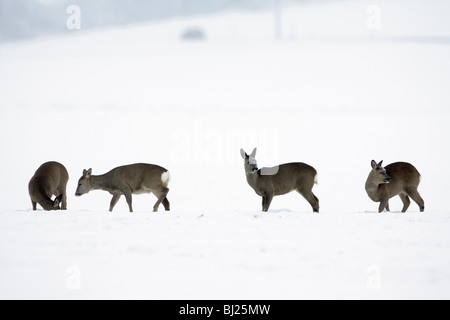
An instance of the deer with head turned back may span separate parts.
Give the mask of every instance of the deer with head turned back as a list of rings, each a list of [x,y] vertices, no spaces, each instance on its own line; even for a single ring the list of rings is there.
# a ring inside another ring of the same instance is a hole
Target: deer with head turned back
[[[37,209],[37,203],[46,211],[57,210],[67,210],[67,201],[66,188],[69,177],[67,170],[63,165],[57,162],[48,162],[40,166],[30,181],[28,186],[30,198],[31,198],[33,209],[35,212]],[[52,201],[52,196],[57,197]],[[60,203],[62,206],[60,209]]]
[[[411,164],[403,162],[394,163],[384,167],[382,166],[383,161],[377,164],[374,160],[371,162],[372,170],[367,180],[365,188],[368,195],[374,202],[380,202],[379,211],[381,214],[385,209],[390,212],[389,199],[399,195],[404,205],[402,212],[406,212],[411,204],[410,198],[412,198],[418,205],[422,213],[425,209],[424,201],[421,197],[418,191],[418,187],[420,183],[421,176],[417,169]]]
[[[255,157],[257,149],[255,148],[249,156],[242,148],[241,155],[244,160],[245,171],[248,184],[253,188],[258,195],[262,197],[262,211],[267,213],[274,196],[283,195],[295,191],[299,192],[311,205],[314,212],[319,212],[319,199],[313,194],[312,189],[316,181],[317,171],[312,167],[303,163],[293,163],[285,164],[272,168],[264,168],[258,169]]]
[[[132,194],[136,194],[153,193],[158,199],[153,208],[153,212],[157,212],[160,204],[162,203],[166,211],[170,211],[170,204],[167,198],[169,190],[167,187],[170,180],[170,176],[169,171],[157,165],[145,164],[142,163],[118,167],[103,175],[97,176],[92,175],[92,169],[84,170],[82,176],[79,180],[75,196],[80,196],[87,193],[92,190],[102,190],[107,191],[113,195],[110,205],[109,211],[112,212],[114,207],[122,195],[125,196],[130,212],[133,212],[132,201]]]

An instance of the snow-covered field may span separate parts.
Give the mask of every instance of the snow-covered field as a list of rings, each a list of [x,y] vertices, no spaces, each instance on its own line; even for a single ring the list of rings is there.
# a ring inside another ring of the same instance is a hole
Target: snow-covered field
[[[320,41],[303,32],[304,25],[286,22],[286,41],[271,41],[266,24],[272,18],[269,13],[252,14],[228,13],[223,15],[124,28],[0,46],[0,145],[2,152],[0,171],[0,298],[264,299],[341,298],[450,298],[450,214],[449,199],[450,127],[450,45],[400,41],[353,41],[348,36],[362,37],[363,32],[350,27],[337,28],[346,41]],[[102,174],[116,166],[138,162],[157,163],[171,170],[171,212],[152,213],[154,196],[133,196],[134,215],[129,213],[124,198],[118,203],[113,214],[108,213],[110,195],[99,190],[76,199],[74,193],[83,169],[93,168],[93,174]],[[298,193],[275,198],[268,214],[260,213],[260,200],[247,184],[239,148],[250,150],[257,146],[260,167],[298,160],[312,165],[319,171],[319,183],[314,190],[322,205],[318,216]],[[423,215],[413,203],[408,213],[402,215],[400,199],[392,199],[392,213],[376,214],[378,205],[370,201],[363,188],[373,160],[412,162],[422,174],[421,193],[427,205]],[[28,181],[41,163],[51,160],[62,162],[70,171],[68,212],[32,212],[27,190]],[[187,25],[200,25],[210,32],[207,42],[181,43],[176,36]],[[307,16],[335,13],[334,3],[307,7]],[[367,13],[361,3],[343,2],[348,16],[362,8],[363,23]],[[442,27],[434,19],[425,36],[442,36]],[[398,36],[384,23],[385,36]],[[286,15],[303,12],[301,7],[290,9]],[[438,6],[448,9],[441,0],[432,2]],[[413,34],[425,29],[412,25]],[[316,27],[314,35],[326,32]],[[389,7],[383,11],[389,21]]]

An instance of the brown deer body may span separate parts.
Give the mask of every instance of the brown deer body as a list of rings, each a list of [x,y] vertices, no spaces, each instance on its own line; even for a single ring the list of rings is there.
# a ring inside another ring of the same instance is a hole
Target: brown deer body
[[[130,212],[133,212],[132,203],[132,194],[136,194],[153,193],[158,199],[153,208],[154,212],[158,211],[159,206],[162,202],[166,211],[170,211],[170,204],[167,198],[169,190],[167,187],[170,180],[170,176],[169,171],[157,165],[145,164],[142,163],[118,167],[103,175],[97,176],[92,175],[92,169],[82,171],[83,175],[79,180],[75,196],[80,196],[87,193],[91,190],[102,190],[110,192],[113,196],[110,205],[109,211],[112,212],[114,207],[122,195],[124,195],[128,204]]]
[[[299,192],[310,204],[315,212],[319,213],[319,199],[313,194],[312,189],[316,181],[317,171],[312,167],[303,163],[293,163],[285,164],[272,168],[266,168],[258,169],[255,158],[256,152],[256,148],[249,156],[245,151],[241,149],[241,155],[245,162],[245,169],[247,181],[257,194],[262,197],[262,208],[263,212],[267,212],[269,208],[274,196],[283,195],[295,191]]]
[[[60,210],[59,204],[62,203],[62,210],[67,210],[67,199],[66,188],[69,177],[67,170],[63,165],[57,162],[48,162],[40,166],[30,181],[28,186],[30,198],[32,202],[33,210],[37,210],[37,204],[39,204],[43,209],[48,211],[53,210]],[[56,196],[56,200],[51,200],[52,196]]]
[[[421,212],[425,211],[424,201],[421,197],[418,191],[418,187],[420,183],[421,176],[417,169],[411,164],[403,162],[394,163],[382,168],[383,161],[377,164],[375,161],[372,161],[372,170],[367,180],[365,188],[368,195],[374,202],[380,202],[379,211],[381,214],[385,209],[390,212],[389,203],[389,199],[399,195],[404,205],[402,212],[406,212],[411,204],[410,197],[418,204]]]

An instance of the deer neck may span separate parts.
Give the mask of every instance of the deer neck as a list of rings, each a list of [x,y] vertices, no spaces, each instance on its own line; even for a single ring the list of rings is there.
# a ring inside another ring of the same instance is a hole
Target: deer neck
[[[53,202],[50,195],[50,197],[48,196],[49,192],[47,192],[46,188],[42,186],[39,186],[36,193],[35,191],[34,194],[34,200],[38,203],[46,210],[51,210],[53,209],[54,201]]]
[[[100,190],[109,191],[110,188],[109,183],[108,175],[106,173],[105,175],[95,176],[91,176],[91,177],[92,190]]]
[[[379,201],[380,196],[382,189],[386,186],[377,183],[374,179],[372,175],[373,174],[370,174],[368,179],[367,179],[365,187],[366,191],[370,198],[374,201]]]
[[[259,178],[259,170],[252,171],[246,170],[246,177],[248,182],[251,187],[255,189],[257,186]]]

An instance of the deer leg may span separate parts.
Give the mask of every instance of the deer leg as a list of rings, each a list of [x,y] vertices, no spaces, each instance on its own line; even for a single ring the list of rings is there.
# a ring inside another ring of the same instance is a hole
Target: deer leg
[[[133,212],[132,203],[132,194],[130,190],[127,190],[123,192],[125,196],[127,203],[129,207],[129,211],[132,213]]]
[[[113,210],[113,209],[117,203],[121,196],[121,195],[119,192],[118,194],[114,194],[110,204],[110,208],[109,211],[112,212]]]
[[[165,200],[167,195],[169,191],[169,189],[168,188],[164,188],[161,192],[154,192],[154,193],[158,199],[154,206],[153,211],[156,212],[158,211],[159,207],[160,204]],[[167,208],[166,205],[164,205],[166,209],[167,212]]]
[[[410,205],[411,202],[409,197],[407,197],[409,196],[403,193],[400,193],[399,195],[404,205],[403,209],[402,210],[403,213],[405,213],[408,209]]]
[[[37,202],[36,202],[32,200],[33,211],[36,211],[37,209]]]
[[[67,210],[67,198],[66,191],[65,188],[61,194],[62,194],[61,210]]]
[[[319,213],[319,199],[311,192],[310,200],[308,201],[311,205],[313,209],[313,212],[318,213]]]
[[[67,197],[65,192],[63,195],[62,201],[61,210],[67,210]]]
[[[390,210],[389,201],[386,206],[386,211],[390,212]]]
[[[166,196],[162,202],[163,205],[165,209],[165,211],[170,211],[170,203],[167,198]]]
[[[389,203],[389,199],[387,198],[385,198],[381,200],[379,208],[379,213],[382,213],[386,207],[387,207]]]
[[[263,198],[263,212],[268,212],[270,206],[273,199],[273,194],[266,194]]]
[[[424,201],[420,195],[417,189],[417,187],[409,187],[405,190],[408,196],[409,196],[417,203],[419,207],[421,212],[424,212],[425,208]]]
[[[319,213],[319,199],[314,195],[312,191],[306,192],[307,191],[298,190],[298,191],[309,203],[312,207],[313,208],[313,212],[318,213]]]

